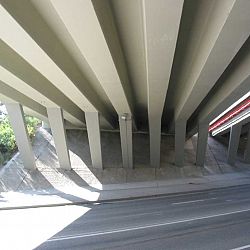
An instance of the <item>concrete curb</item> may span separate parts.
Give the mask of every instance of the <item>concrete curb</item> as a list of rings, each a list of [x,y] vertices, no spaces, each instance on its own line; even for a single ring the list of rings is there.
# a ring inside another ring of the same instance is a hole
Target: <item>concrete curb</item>
[[[97,200],[87,201],[64,202],[55,203],[43,204],[24,205],[16,206],[12,206],[0,207],[0,211],[6,210],[27,209],[32,208],[51,207],[55,207],[73,205],[91,205],[109,203],[125,201],[130,201],[144,199],[148,199],[166,197],[166,198],[192,194],[196,194],[201,193],[214,191],[221,190],[233,189],[238,188],[242,188],[250,186],[250,182],[242,184],[225,186],[213,188],[206,188],[202,189],[185,191],[181,192],[164,193],[160,193],[149,195],[141,195],[143,196],[138,195],[119,198],[110,198]],[[57,194],[52,194],[55,195]]]

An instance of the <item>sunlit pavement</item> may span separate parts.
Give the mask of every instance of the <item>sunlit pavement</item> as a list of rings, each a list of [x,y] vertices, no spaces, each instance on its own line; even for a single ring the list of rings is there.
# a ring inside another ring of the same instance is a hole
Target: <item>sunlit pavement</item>
[[[0,232],[1,237],[0,246],[1,249],[11,249],[15,250],[20,249],[33,249],[42,243],[67,226],[75,220],[86,213],[89,209],[88,207],[78,206],[67,206],[63,207],[37,208],[30,209],[10,210],[0,211],[0,219],[1,223]]]
[[[103,185],[99,185],[91,187],[67,186],[56,187],[58,189],[49,189],[41,191],[33,191],[13,192],[15,191],[7,192],[0,192],[0,211],[3,209],[23,207],[44,206],[58,204],[63,204],[82,203],[80,204],[95,202],[118,199],[124,199],[136,197],[154,196],[157,195],[179,193],[190,191],[206,190],[216,188],[221,188],[231,186],[250,184],[250,174],[248,171],[243,173],[239,173],[208,176],[205,178],[187,178],[165,181],[142,182],[121,184]]]
[[[211,250],[234,249],[248,249],[250,242],[250,200],[249,196],[250,184],[236,187],[220,188],[208,191],[191,192],[160,197],[152,197],[133,200],[88,204],[90,205],[72,205],[36,208],[4,210],[0,211],[1,226],[0,231],[1,236],[0,249],[7,249],[89,249],[187,249],[207,249]]]

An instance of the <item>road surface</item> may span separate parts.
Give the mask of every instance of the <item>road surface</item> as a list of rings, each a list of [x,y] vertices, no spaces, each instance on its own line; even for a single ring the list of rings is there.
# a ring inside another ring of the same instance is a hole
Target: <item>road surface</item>
[[[93,205],[89,206],[91,208],[88,212],[38,247],[38,249],[151,249],[219,249],[250,249],[250,185],[221,189],[161,197],[153,197],[153,198]]]

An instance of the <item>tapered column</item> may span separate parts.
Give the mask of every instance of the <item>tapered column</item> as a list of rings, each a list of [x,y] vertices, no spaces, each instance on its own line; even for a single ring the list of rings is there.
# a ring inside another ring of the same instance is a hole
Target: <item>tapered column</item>
[[[203,167],[205,162],[206,151],[207,147],[208,133],[209,124],[207,123],[205,124],[199,123],[198,128],[198,137],[196,153],[196,165],[199,166]]]
[[[47,108],[47,111],[50,125],[55,145],[58,158],[61,169],[70,170],[71,168],[70,160],[69,155],[67,144],[66,132],[65,129],[63,115],[62,113],[62,109],[57,107],[50,107],[52,108]]]
[[[175,125],[175,165],[180,167],[183,166],[184,162],[184,152],[186,133],[186,121],[182,121],[184,120],[180,121],[177,121]]]
[[[245,151],[244,156],[244,160],[248,163],[250,163],[250,129],[249,129],[247,138],[247,142]]]
[[[151,116],[149,119],[149,124],[150,142],[150,163],[152,167],[160,167],[160,159],[161,133],[161,117],[154,119]]]
[[[36,169],[35,160],[31,145],[26,126],[24,116],[23,109],[21,105],[17,103],[6,103],[6,108],[8,112],[9,119],[14,132],[16,141],[24,166],[24,168],[29,169]]]
[[[132,142],[132,119],[131,114],[123,114],[119,116],[120,133],[121,143],[122,154],[123,166],[125,168],[133,168],[133,161]]]
[[[99,117],[99,113],[97,112],[85,112],[85,117],[87,128],[88,137],[89,143],[90,151],[92,162],[92,166],[95,168],[103,169],[102,157],[101,144],[100,130]]]
[[[228,149],[227,162],[232,165],[234,165],[237,155],[237,154],[239,143],[241,131],[241,126],[239,125],[233,125],[235,126],[231,127],[230,136],[229,146]]]

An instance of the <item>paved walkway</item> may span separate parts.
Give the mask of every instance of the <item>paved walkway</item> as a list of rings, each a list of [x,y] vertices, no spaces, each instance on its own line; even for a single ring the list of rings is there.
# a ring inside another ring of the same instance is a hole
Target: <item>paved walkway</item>
[[[213,175],[197,178],[187,178],[164,181],[139,182],[122,184],[112,184],[108,185],[87,187],[71,186],[62,186],[58,188],[28,191],[18,191],[0,192],[0,210],[4,209],[46,206],[63,205],[73,204],[77,203],[82,204],[105,201],[112,201],[131,198],[142,198],[159,195],[175,194],[193,191],[196,192],[202,190],[209,190],[231,186],[246,185],[250,185],[250,171],[242,173],[230,173],[222,175]]]
[[[94,201],[101,200],[133,197],[190,191],[191,190],[207,189],[232,185],[236,185],[249,184],[250,172],[250,166],[244,163],[239,157],[234,167],[225,163],[227,150],[226,143],[219,143],[210,137],[207,153],[205,168],[199,168],[194,165],[195,157],[196,136],[186,142],[186,164],[183,168],[176,167],[173,163],[174,147],[173,145],[174,141],[172,136],[163,136],[162,145],[162,151],[161,168],[157,169],[151,167],[147,165],[149,161],[147,151],[148,137],[143,134],[138,134],[134,136],[134,145],[135,169],[125,169],[121,167],[121,159],[119,155],[119,134],[113,133],[103,133],[102,146],[104,156],[105,170],[95,169],[91,167],[89,151],[86,132],[82,131],[69,131],[68,136],[70,155],[73,169],[69,171],[60,170],[52,136],[49,132],[39,127],[33,144],[33,148],[36,159],[37,170],[33,171],[24,170],[19,154],[16,154],[10,162],[0,169],[0,207],[23,206],[28,205]],[[140,151],[141,145],[146,145],[142,152]],[[110,139],[112,143],[107,143]]]

